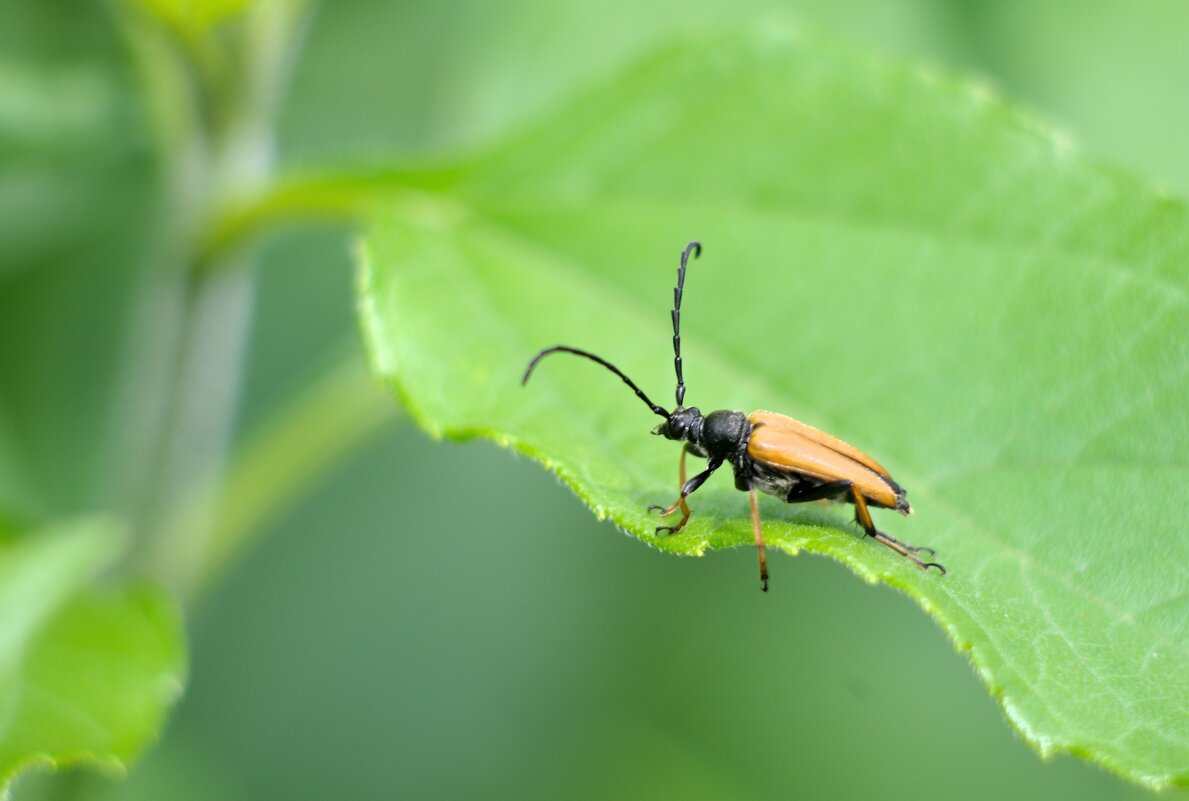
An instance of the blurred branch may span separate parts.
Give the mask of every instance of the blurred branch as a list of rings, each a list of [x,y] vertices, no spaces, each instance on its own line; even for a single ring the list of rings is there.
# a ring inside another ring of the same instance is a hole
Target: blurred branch
[[[217,470],[196,486],[157,540],[158,550],[153,557],[155,565],[163,567],[166,575],[178,576],[184,597],[191,597],[207,585],[266,531],[268,525],[320,476],[335,466],[361,443],[395,418],[396,405],[368,376],[363,364],[351,357],[335,365],[248,437],[236,452],[225,475]],[[212,522],[205,513],[212,505],[217,511]],[[189,544],[195,551],[180,550],[178,543]]]
[[[312,178],[279,182],[257,198],[230,204],[212,221],[205,240],[199,245],[198,268],[205,272],[213,272],[226,262],[229,255],[266,233],[276,230],[285,225],[304,221],[325,222],[351,222],[359,217],[366,202],[375,192],[370,188],[339,178]]]
[[[264,235],[288,225],[303,222],[358,222],[366,210],[380,197],[405,197],[446,188],[455,173],[456,165],[442,165],[433,167],[387,168],[372,167],[338,172],[308,173],[281,178],[256,197],[238,199],[220,209],[209,225],[206,238],[199,246],[199,268],[205,271],[214,270],[234,253]]]
[[[251,262],[246,253],[222,250],[216,270],[203,251],[219,211],[243,198],[268,194],[275,178],[275,122],[306,19],[304,0],[246,0],[229,5],[157,0],[111,0],[111,6],[135,57],[157,141],[163,177],[162,215],[153,271],[131,347],[134,352],[121,406],[128,411],[122,435],[127,452],[124,495],[134,522],[136,541],[130,559],[170,550],[187,553],[204,551],[206,526],[170,527],[175,508],[187,503],[190,518],[202,516],[192,503],[192,486],[223,470],[238,402],[244,347],[250,326],[252,291]],[[176,559],[158,559],[150,565],[160,580],[180,585],[188,568]],[[205,513],[209,521],[216,498],[210,497]]]

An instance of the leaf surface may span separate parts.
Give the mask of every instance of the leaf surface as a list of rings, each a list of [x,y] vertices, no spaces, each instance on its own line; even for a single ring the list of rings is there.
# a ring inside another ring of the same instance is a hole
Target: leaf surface
[[[703,408],[772,409],[795,416],[871,452],[907,488],[916,513],[910,520],[877,511],[877,524],[898,538],[935,547],[950,575],[927,574],[857,534],[848,510],[761,503],[769,548],[825,554],[910,594],[968,655],[1016,728],[1042,753],[1075,752],[1149,787],[1189,783],[1189,594],[1189,543],[1181,534],[1189,484],[1189,308],[1189,216],[1184,205],[1088,158],[1065,138],[1000,101],[982,86],[880,59],[794,31],[686,38],[482,155],[424,177],[420,186],[377,205],[361,257],[360,318],[375,370],[430,433],[459,438],[482,435],[531,455],[560,476],[600,515],[658,549],[687,556],[752,543],[746,501],[723,470],[690,499],[695,516],[680,536],[655,536],[647,504],[671,502],[677,490],[675,445],[647,434],[658,420],[613,377],[588,362],[561,355],[543,363],[526,390],[517,383],[528,359],[540,348],[559,343],[589,349],[614,362],[666,409],[673,402],[669,315],[677,256],[686,240],[701,239],[706,251],[690,268],[682,315],[687,404]]]

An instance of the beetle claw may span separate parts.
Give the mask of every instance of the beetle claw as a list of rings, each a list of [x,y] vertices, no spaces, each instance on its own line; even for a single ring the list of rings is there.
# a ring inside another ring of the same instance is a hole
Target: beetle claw
[[[688,521],[688,516],[673,526],[667,526],[657,527],[654,532],[658,536],[662,534],[675,535],[683,529]]]
[[[664,507],[654,504],[648,507],[648,512],[654,512],[663,517],[670,515],[677,511],[682,505],[683,497],[679,497],[679,499],[670,506]]]

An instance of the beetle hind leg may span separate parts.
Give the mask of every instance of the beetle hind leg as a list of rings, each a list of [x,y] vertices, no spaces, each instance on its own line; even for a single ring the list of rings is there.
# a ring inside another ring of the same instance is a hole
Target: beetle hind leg
[[[928,551],[931,557],[935,552],[931,548],[908,545],[876,529],[867,506],[866,500],[857,488],[851,487],[852,499],[856,509],[855,518],[858,523],[869,536],[912,562],[926,572],[930,567],[937,568],[942,575],[946,574],[946,568],[938,562],[925,562],[914,554]]]

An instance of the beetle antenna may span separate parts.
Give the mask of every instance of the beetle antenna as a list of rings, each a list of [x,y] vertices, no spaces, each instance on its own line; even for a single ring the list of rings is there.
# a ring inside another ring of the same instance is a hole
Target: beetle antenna
[[[590,352],[562,345],[559,345],[542,350],[531,360],[526,369],[521,382],[522,386],[526,385],[534,369],[541,360],[548,355],[558,352],[564,352],[587,358],[603,366],[621,378],[650,409],[656,414],[667,419],[670,415],[666,410],[651,401],[643,391],[629,378],[613,364]]]
[[[678,280],[674,292],[674,307],[672,311],[672,319],[674,332],[673,343],[675,355],[674,363],[677,382],[676,387],[676,404],[679,409],[683,407],[683,402],[685,394],[685,386],[683,377],[680,338],[680,311],[687,265],[691,252],[696,259],[701,254],[701,243],[697,241],[691,241],[686,246],[681,256],[680,265],[678,269]]]

